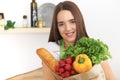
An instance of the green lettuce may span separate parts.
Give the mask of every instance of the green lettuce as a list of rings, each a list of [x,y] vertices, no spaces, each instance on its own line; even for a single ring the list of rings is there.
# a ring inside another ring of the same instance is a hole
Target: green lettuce
[[[107,45],[108,44],[103,43],[100,39],[89,38],[87,37],[83,37],[77,41],[75,46],[69,45],[67,49],[65,49],[65,53],[63,57],[65,58],[69,56],[72,56],[74,58],[79,54],[83,54],[83,53],[88,55],[88,56],[91,60],[93,64],[98,64],[105,60],[110,59],[108,58],[112,58],[111,53],[110,55],[109,49]]]

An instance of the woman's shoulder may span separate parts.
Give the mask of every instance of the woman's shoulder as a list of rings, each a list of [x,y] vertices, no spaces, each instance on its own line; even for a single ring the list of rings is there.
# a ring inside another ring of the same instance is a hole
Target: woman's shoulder
[[[56,42],[48,42],[46,46],[44,48],[48,50],[56,59],[59,59],[59,55],[60,47]]]
[[[58,46],[56,47],[60,46],[55,42],[48,42],[48,45],[51,46],[55,47]]]
[[[55,42],[48,42],[47,46],[46,47],[47,49],[54,50],[59,50],[60,46]]]

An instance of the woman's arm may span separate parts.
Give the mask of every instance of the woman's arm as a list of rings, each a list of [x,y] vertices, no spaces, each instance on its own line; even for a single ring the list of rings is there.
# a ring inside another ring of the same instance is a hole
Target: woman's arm
[[[44,64],[46,63],[43,63],[43,74],[44,80],[56,80],[50,69]]]
[[[116,80],[115,77],[114,73],[113,73],[111,68],[108,62],[106,61],[105,61],[101,64],[103,69],[105,73],[105,75],[107,80]]]

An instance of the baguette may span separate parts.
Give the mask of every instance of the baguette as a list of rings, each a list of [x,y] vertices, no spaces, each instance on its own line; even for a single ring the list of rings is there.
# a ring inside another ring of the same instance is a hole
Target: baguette
[[[50,52],[44,48],[41,48],[37,49],[37,53],[36,51],[37,54],[42,60],[50,69],[54,71],[55,66],[58,65],[58,62]]]

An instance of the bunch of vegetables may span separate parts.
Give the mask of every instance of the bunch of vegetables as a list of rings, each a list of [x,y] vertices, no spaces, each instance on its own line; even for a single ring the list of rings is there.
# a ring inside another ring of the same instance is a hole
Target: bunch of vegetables
[[[110,58],[112,58],[112,57],[110,53],[107,45],[98,39],[96,40],[92,38],[84,37],[83,37],[77,41],[75,46],[69,45],[67,49],[64,50],[64,54],[62,56],[61,60],[60,59],[59,64],[55,69],[55,70],[60,76],[64,78],[64,77],[68,77],[72,75],[74,75],[78,73],[82,73],[87,71],[91,69],[93,65],[94,66],[96,64],[100,64],[101,62]],[[70,64],[69,70],[66,70],[65,68],[66,64],[69,64],[66,62],[67,58],[68,60],[70,56],[71,57]],[[66,71],[68,72],[69,76],[66,76],[64,75]],[[60,61],[65,61],[62,63],[64,63],[64,66],[60,67],[62,66],[60,65],[63,65],[63,64],[60,63],[62,62]],[[71,70],[72,72],[74,69],[74,74],[71,74]],[[61,70],[62,67],[62,71]]]
[[[7,24],[5,25],[4,30],[8,30],[10,28],[14,28],[15,22],[16,21],[12,22],[11,20],[7,20]]]
[[[75,46],[70,45],[65,51],[65,53],[63,57],[65,58],[69,56],[72,56],[74,58],[78,55],[84,53],[92,60],[92,64],[94,65],[95,64],[100,64],[101,62],[110,58],[112,58],[111,53],[110,55],[109,49],[107,45],[101,41],[99,40],[101,39],[96,39],[92,38],[82,37],[81,39],[77,41]]]
[[[91,69],[92,67],[92,62],[89,57],[85,54],[81,54],[77,55],[75,59],[73,57],[69,56],[65,59],[62,59],[57,62],[60,63],[56,66],[55,67],[55,72],[60,76],[63,78],[69,77],[73,75],[77,75],[76,74],[85,72]]]
[[[55,66],[55,72],[60,76],[63,78],[68,77],[72,75],[75,75],[77,72],[74,70],[73,65],[73,61],[72,57],[68,56],[70,57],[68,57],[65,59],[64,60],[62,59],[58,61],[59,65]]]

